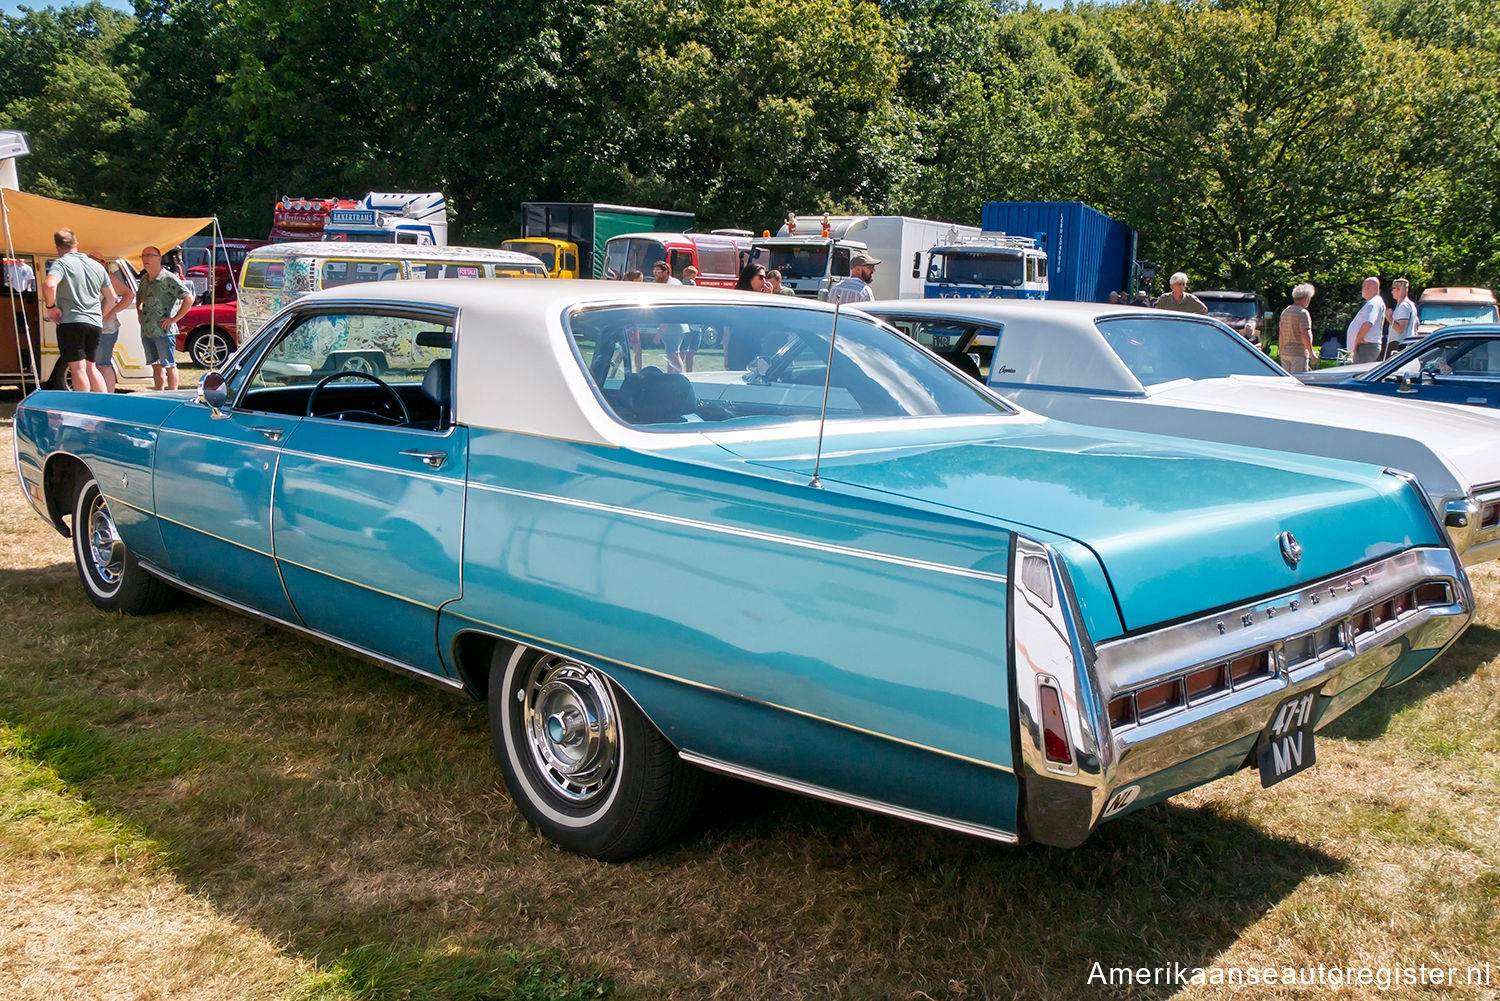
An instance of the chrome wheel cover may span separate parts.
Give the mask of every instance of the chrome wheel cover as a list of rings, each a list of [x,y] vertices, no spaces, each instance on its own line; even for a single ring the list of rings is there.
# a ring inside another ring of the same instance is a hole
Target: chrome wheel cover
[[[609,794],[619,764],[619,731],[618,710],[606,677],[563,657],[542,657],[531,668],[515,692],[531,758],[548,790],[572,807],[585,808]]]
[[[125,546],[119,536],[114,522],[102,495],[96,494],[90,502],[86,518],[87,546],[88,556],[94,575],[104,584],[113,586],[118,584],[123,573],[125,558]]]

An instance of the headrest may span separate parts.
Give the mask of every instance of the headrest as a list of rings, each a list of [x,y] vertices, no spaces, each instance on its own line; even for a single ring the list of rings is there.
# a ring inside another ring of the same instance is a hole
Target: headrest
[[[627,377],[622,384],[621,389],[637,423],[648,424],[676,422],[696,409],[697,401],[691,383],[685,375],[678,373],[665,373],[652,365]]]
[[[447,407],[451,399],[451,359],[443,358],[431,362],[424,376],[421,389],[424,395],[440,407]]]

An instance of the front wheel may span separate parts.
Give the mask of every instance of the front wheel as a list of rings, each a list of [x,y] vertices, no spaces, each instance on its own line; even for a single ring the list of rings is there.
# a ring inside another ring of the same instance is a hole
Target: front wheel
[[[570,658],[524,648],[500,648],[490,676],[489,711],[495,754],[517,807],[542,834],[565,849],[604,861],[619,861],[642,854],[673,835],[689,815],[697,797],[700,773],[680,760],[676,750],[633,703],[603,674]]]
[[[72,527],[73,547],[78,574],[90,601],[101,609],[136,614],[145,614],[164,607],[174,594],[171,587],[142,568],[121,539],[107,503],[93,478],[88,478],[75,500]]]
[[[211,326],[199,327],[191,333],[187,341],[187,349],[194,364],[205,369],[217,369],[235,349],[233,339],[223,330]]]

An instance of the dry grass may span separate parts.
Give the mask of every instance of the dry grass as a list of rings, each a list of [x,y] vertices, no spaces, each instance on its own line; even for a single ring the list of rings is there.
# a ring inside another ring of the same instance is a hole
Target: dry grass
[[[7,461],[0,477],[0,610],[7,636],[0,680],[0,997],[244,998],[829,998],[1326,997],[1328,989],[1149,986],[1109,991],[1087,982],[1092,965],[1356,966],[1492,964],[1500,982],[1500,848],[1500,573],[1477,573],[1483,618],[1457,649],[1412,685],[1381,695],[1320,736],[1318,768],[1270,791],[1247,773],[1106,826],[1080,850],[1009,849],[749,787],[728,784],[679,847],[629,865],[607,866],[560,853],[526,827],[498,785],[482,709],[287,634],[202,604],[139,620],[100,614],[85,601],[72,574],[69,547],[24,504]],[[1344,997],[1430,998],[1433,987],[1345,989]],[[1443,997],[1495,999],[1493,986],[1438,991]]]

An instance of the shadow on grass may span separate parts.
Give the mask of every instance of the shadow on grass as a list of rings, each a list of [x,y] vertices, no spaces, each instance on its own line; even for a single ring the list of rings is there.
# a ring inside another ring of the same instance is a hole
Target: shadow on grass
[[[1380,690],[1320,731],[1329,737],[1365,741],[1376,739],[1385,734],[1393,717],[1403,710],[1438,692],[1444,691],[1470,677],[1500,649],[1500,629],[1482,625],[1472,625],[1457,643],[1417,676],[1393,688]]]
[[[1014,849],[726,780],[679,845],[628,865],[608,866],[561,853],[530,831],[500,790],[483,709],[289,634],[201,604],[139,619],[98,614],[55,567],[0,572],[1,624],[26,639],[0,670],[0,716],[15,752],[49,766],[96,810],[124,821],[161,846],[161,859],[189,891],[323,968],[303,996],[551,999],[729,996],[739,998],[848,997],[1169,997],[1175,982],[1112,990],[1090,974],[1112,968],[1207,963],[1307,878],[1341,871],[1336,859],[1210,810],[1160,806],[1106,825],[1078,850]]]

